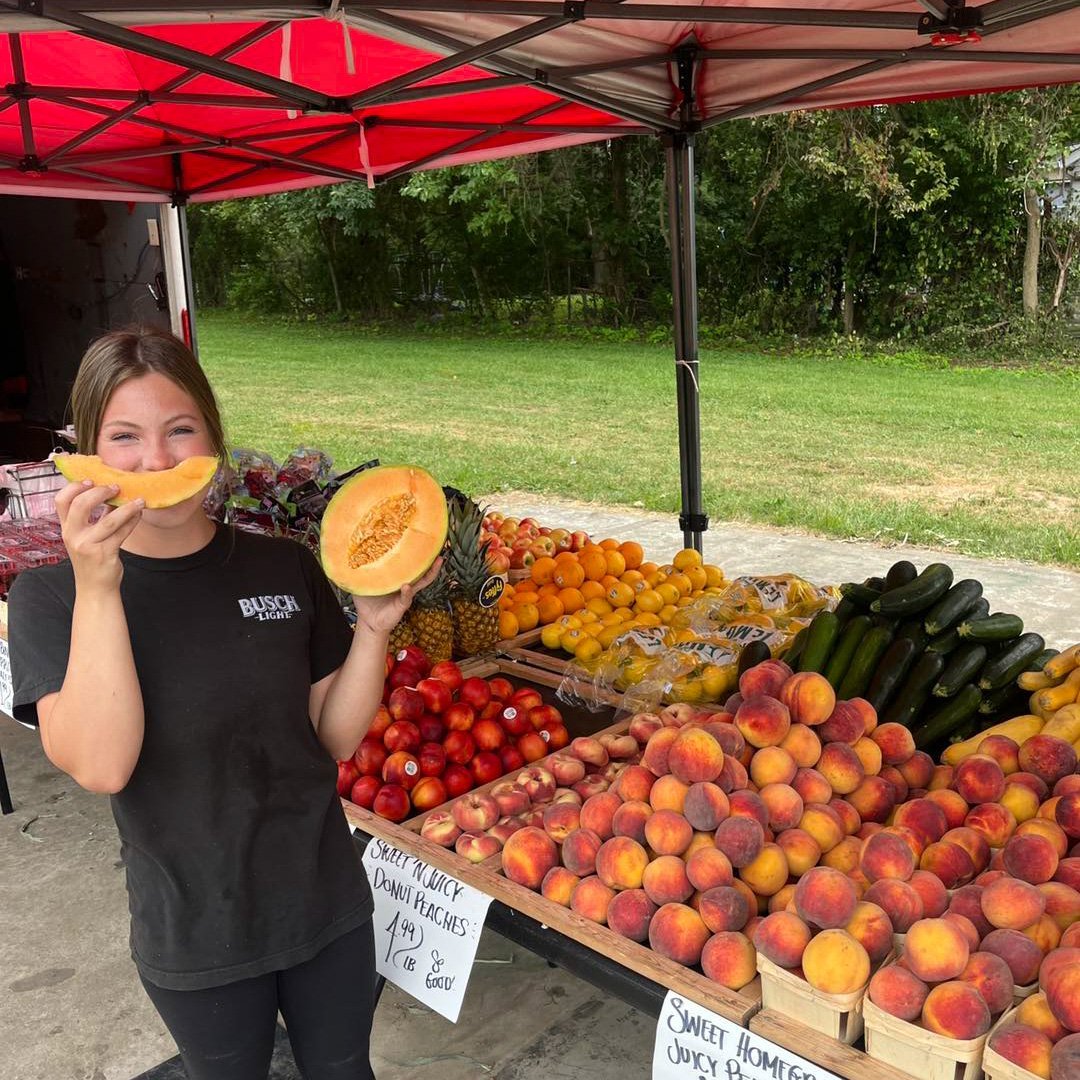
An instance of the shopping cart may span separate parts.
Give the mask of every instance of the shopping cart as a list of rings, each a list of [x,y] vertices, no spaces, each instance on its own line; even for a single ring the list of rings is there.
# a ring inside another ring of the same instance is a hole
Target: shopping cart
[[[56,519],[55,496],[66,482],[52,461],[47,461],[0,466],[0,520],[18,520],[47,518]]]

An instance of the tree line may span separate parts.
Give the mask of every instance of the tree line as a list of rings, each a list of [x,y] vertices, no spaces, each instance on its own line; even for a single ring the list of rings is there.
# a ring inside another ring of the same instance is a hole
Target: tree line
[[[913,337],[960,325],[991,333],[1001,325],[1072,314],[1071,272],[1080,238],[1080,201],[1068,184],[1070,150],[1080,144],[1080,90],[1070,86],[891,106],[784,114],[720,125],[696,136],[698,271],[701,321],[746,335],[856,333],[875,338]],[[437,318],[544,325],[564,322],[645,329],[670,325],[671,303],[663,147],[658,138],[634,136],[545,153],[415,174],[373,189],[355,182],[188,208],[198,303],[274,314],[335,315],[374,320]]]

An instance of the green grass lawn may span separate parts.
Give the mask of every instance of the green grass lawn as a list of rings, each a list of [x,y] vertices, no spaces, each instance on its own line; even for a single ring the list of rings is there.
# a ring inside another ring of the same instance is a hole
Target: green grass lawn
[[[1068,374],[979,368],[929,369],[889,362],[769,356],[735,350],[704,350],[701,359],[702,449],[706,508],[712,519],[763,523],[840,537],[909,541],[971,553],[1080,567],[1080,381]],[[199,321],[201,355],[221,400],[231,443],[282,455],[298,445],[323,447],[343,470],[371,457],[426,465],[443,481],[475,493],[517,490],[678,512],[680,492],[673,356],[670,348],[373,334],[339,326],[290,324],[204,312]]]

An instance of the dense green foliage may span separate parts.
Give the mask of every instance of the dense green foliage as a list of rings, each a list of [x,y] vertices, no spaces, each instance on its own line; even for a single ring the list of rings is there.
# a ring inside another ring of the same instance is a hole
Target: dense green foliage
[[[1030,316],[1069,307],[1068,273],[1079,227],[1070,205],[1046,197],[1067,148],[1080,140],[1080,91],[1069,87],[890,107],[792,114],[721,125],[697,137],[698,257],[703,324],[748,337],[857,332],[880,340],[946,332],[975,345]],[[495,320],[546,331],[580,324],[662,330],[671,318],[663,146],[656,138],[634,137],[543,154],[422,173],[374,189],[352,183],[189,209],[199,303],[272,313],[487,322]],[[1025,248],[1029,254],[1028,293],[1024,292]]]

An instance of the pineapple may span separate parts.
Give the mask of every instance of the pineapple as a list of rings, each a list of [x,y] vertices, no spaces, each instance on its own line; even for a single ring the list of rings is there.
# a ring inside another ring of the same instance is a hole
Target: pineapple
[[[417,643],[433,664],[451,658],[453,650],[454,632],[454,622],[450,607],[450,582],[444,567],[433,582],[415,596],[408,618]]]
[[[390,652],[395,653],[407,645],[413,644],[416,640],[414,629],[407,614],[396,625],[390,633],[388,648]]]
[[[493,649],[499,639],[496,607],[485,608],[479,601],[482,586],[490,575],[487,564],[486,551],[480,547],[480,534],[484,512],[470,499],[452,501],[450,509],[449,553],[447,559],[448,574],[454,583],[451,593],[451,600],[454,616],[454,648],[458,656],[465,657]]]

